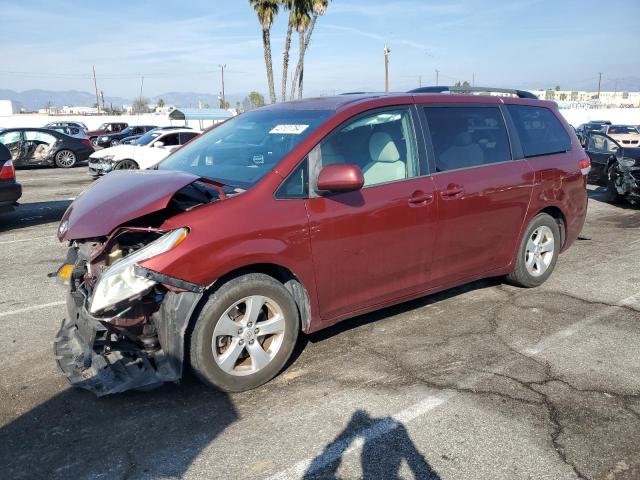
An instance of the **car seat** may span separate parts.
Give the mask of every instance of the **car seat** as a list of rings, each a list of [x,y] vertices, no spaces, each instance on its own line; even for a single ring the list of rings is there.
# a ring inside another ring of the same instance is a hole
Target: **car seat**
[[[406,167],[405,162],[401,160],[401,156],[397,147],[391,136],[385,132],[376,132],[369,138],[369,152],[372,161],[365,165],[363,172],[365,185],[377,184],[406,178]]]
[[[482,149],[477,143],[473,143],[472,135],[468,132],[462,132],[455,136],[453,145],[441,153],[437,161],[438,171],[443,171],[472,166],[481,165],[484,163],[484,153]]]

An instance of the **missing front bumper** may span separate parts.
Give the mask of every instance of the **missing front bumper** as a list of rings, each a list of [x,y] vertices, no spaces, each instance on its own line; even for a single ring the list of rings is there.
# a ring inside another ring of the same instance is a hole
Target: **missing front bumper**
[[[63,322],[54,342],[54,351],[57,363],[72,386],[88,390],[99,396],[122,392],[129,390],[149,390],[157,387],[166,382],[178,382],[182,375],[183,367],[185,334],[191,317],[203,294],[189,292],[177,293],[169,292],[165,297],[158,311],[153,314],[152,320],[158,335],[159,347],[152,350],[145,349],[143,340],[132,336],[120,342],[105,342],[105,338],[111,333],[103,323],[92,318],[80,307],[76,306],[72,299],[68,303],[69,316]]]

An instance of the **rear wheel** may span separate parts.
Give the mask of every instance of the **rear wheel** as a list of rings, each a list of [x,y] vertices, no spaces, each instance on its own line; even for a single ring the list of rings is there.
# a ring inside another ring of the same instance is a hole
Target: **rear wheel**
[[[292,354],[299,332],[299,317],[296,305],[291,295],[280,282],[265,274],[254,273],[241,276],[227,282],[211,295],[198,317],[191,337],[190,354],[192,368],[201,380],[224,391],[237,392],[255,388],[271,380],[284,366]]]
[[[545,282],[554,269],[561,245],[560,229],[556,219],[545,213],[541,213],[532,219],[524,234],[517,256],[515,270],[507,276],[507,280],[514,285],[528,288],[538,286]]]
[[[114,167],[114,170],[132,170],[139,169],[139,167],[137,163],[133,160],[129,159],[124,159],[116,164]]]
[[[58,167],[63,168],[69,168],[73,167],[76,163],[77,159],[76,155],[73,151],[69,150],[61,150],[55,154],[55,163]]]

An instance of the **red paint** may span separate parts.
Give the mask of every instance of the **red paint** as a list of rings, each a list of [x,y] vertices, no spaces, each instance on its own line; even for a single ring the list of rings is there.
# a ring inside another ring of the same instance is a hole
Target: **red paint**
[[[117,227],[144,215],[163,209],[176,191],[195,181],[198,177],[185,172],[157,171],[130,172],[124,171],[114,171],[91,185],[72,203],[62,217],[61,223],[68,221],[68,230],[58,240],[66,240],[106,236]]]
[[[189,227],[189,236],[174,250],[143,262],[144,267],[207,287],[232,270],[258,264],[274,264],[290,270],[304,286],[311,301],[311,332],[352,316],[480,278],[509,273],[513,269],[516,251],[527,223],[544,208],[557,208],[564,218],[564,250],[574,242],[584,223],[587,205],[586,178],[579,170],[587,157],[572,132],[572,152],[445,172],[357,190],[304,199],[277,200],[273,194],[292,170],[328,133],[350,117],[377,107],[414,104],[513,104],[545,106],[552,110],[568,132],[572,131],[551,102],[482,96],[392,94],[377,96],[349,96],[273,105],[267,108],[335,109],[336,114],[287,155],[271,172],[249,191],[212,204],[200,206],[166,220],[162,229]],[[196,179],[188,174],[164,172],[163,177],[151,173],[140,186],[138,175],[115,177],[113,173],[101,180],[70,207],[64,218],[71,220],[66,239],[105,235],[122,223],[164,207],[172,193]],[[360,182],[357,172],[324,168],[322,181],[337,184]]]
[[[346,192],[358,190],[362,188],[364,184],[364,178],[362,172],[357,166],[349,164],[335,164],[324,167],[319,173],[317,182],[318,190],[337,193],[338,192]]]

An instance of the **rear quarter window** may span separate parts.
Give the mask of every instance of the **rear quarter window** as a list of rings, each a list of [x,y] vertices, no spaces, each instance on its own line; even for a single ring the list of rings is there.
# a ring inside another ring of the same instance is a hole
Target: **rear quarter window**
[[[525,158],[566,152],[571,150],[571,141],[567,133],[558,119],[548,108],[519,105],[508,105],[507,108],[512,118],[521,143]]]

